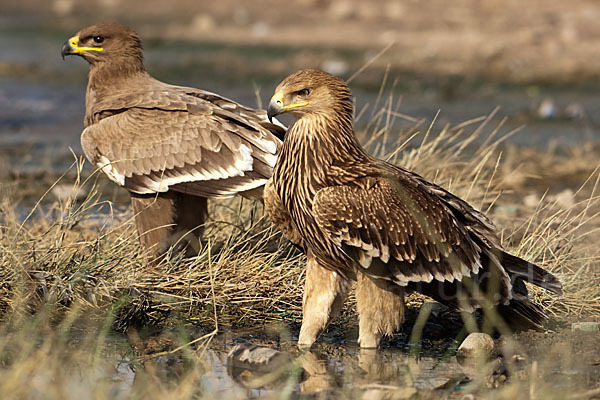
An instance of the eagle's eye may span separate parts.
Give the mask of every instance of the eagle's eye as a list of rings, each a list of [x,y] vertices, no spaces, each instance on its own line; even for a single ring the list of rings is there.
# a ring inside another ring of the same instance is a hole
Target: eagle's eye
[[[297,92],[299,96],[308,96],[310,93],[311,92],[310,89],[306,88],[304,89],[302,89]]]
[[[104,37],[100,35],[97,35],[93,37],[93,41],[97,44],[101,44],[104,40],[105,39]]]

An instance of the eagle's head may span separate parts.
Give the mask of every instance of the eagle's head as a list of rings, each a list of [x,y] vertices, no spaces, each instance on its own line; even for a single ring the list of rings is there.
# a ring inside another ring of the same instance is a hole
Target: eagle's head
[[[278,85],[268,107],[268,116],[271,120],[274,116],[284,113],[291,113],[297,120],[305,115],[318,114],[323,114],[331,116],[352,114],[352,104],[351,91],[343,80],[323,71],[311,69],[305,69],[290,75]]]
[[[64,43],[62,49],[61,54],[63,58],[68,55],[78,55],[82,57],[91,64],[97,64],[105,62],[123,62],[137,64],[142,64],[143,58],[141,41],[136,33],[128,27],[112,22],[103,22],[83,29]]]

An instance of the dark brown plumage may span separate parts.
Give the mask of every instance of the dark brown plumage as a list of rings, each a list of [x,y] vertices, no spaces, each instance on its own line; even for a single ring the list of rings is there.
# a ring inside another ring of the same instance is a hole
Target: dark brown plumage
[[[115,23],[101,23],[84,29],[65,43],[61,55],[80,55],[91,64],[86,95],[85,128],[80,139],[87,159],[100,168],[110,179],[131,192],[137,227],[142,245],[154,255],[163,254],[172,244],[188,248],[188,255],[197,252],[207,214],[207,198],[221,198],[238,194],[260,199],[263,185],[271,175],[281,141],[276,136],[282,137],[286,129],[268,121],[265,111],[251,109],[216,94],[192,88],[169,85],[153,78],[144,70],[141,40],[131,29]]]
[[[357,298],[359,317],[359,341],[362,347],[376,347],[382,335],[392,333],[402,323],[404,290],[416,290],[454,307],[469,311],[492,304],[507,322],[539,326],[545,319],[542,309],[527,299],[524,280],[560,294],[561,285],[554,276],[534,265],[504,252],[491,222],[467,203],[419,175],[368,155],[358,143],[353,130],[351,92],[342,80],[317,70],[304,70],[289,76],[278,86],[269,106],[269,117],[285,112],[291,112],[297,119],[287,132],[273,175],[265,187],[265,210],[290,240],[305,249],[308,261],[303,307],[303,320],[299,341],[303,346],[312,344],[339,308],[347,291],[349,279],[358,279]]]

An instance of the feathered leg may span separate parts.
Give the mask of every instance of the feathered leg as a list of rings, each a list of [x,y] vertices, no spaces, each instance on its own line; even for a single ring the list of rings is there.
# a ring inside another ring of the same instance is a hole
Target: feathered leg
[[[200,240],[204,231],[204,224],[208,216],[207,205],[207,199],[184,194],[168,192],[155,195],[140,195],[132,194],[131,198],[137,230],[142,248],[147,251],[152,258],[159,257],[165,254],[171,246],[175,245],[174,251],[185,251],[186,256],[196,255],[200,249]]]
[[[356,295],[359,320],[359,343],[361,348],[374,348],[378,346],[380,340],[383,335],[391,335],[399,328],[404,319],[404,290],[396,285],[382,280],[376,282],[364,273],[358,273]]]
[[[208,204],[206,198],[182,194],[178,194],[175,205],[176,215],[176,230],[171,235],[172,245],[177,243],[176,248],[179,251],[185,250],[185,255],[189,257],[197,255],[201,249],[201,242],[205,229],[205,224],[208,217]]]
[[[349,284],[348,280],[335,271],[331,271],[319,265],[315,259],[309,254],[306,267],[306,276],[303,300],[303,318],[298,343],[299,345],[308,347],[312,345],[320,334],[324,331],[328,324],[337,314],[341,310],[348,288]]]

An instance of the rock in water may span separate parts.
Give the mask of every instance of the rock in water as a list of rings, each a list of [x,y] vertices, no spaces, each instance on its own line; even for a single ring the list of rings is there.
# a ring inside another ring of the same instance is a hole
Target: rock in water
[[[494,341],[490,335],[478,332],[469,334],[458,348],[456,356],[458,361],[461,366],[470,363],[479,361],[482,362],[487,362],[496,357],[497,354]]]
[[[456,357],[459,364],[464,374],[479,384],[483,384],[490,388],[498,387],[506,381],[506,367],[502,357],[497,357],[497,352],[494,341],[488,334],[482,333],[471,333],[463,342],[458,349]]]

